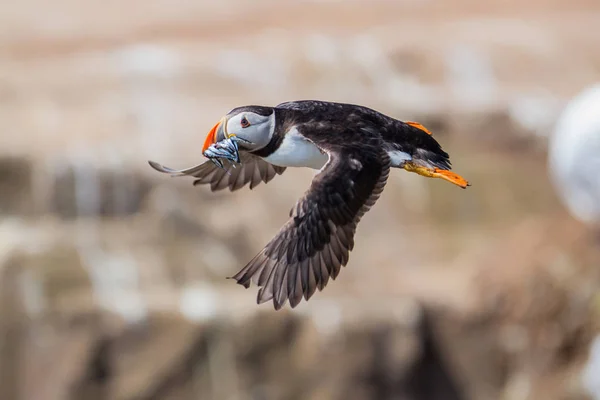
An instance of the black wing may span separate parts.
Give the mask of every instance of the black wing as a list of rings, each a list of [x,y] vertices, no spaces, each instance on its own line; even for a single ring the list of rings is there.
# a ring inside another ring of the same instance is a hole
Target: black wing
[[[346,153],[339,147],[336,151],[329,151],[329,161],[319,174],[314,178],[309,189],[292,210],[291,217],[279,232],[260,253],[232,278],[247,288],[251,281],[260,287],[257,300],[259,304],[273,299],[275,309],[279,309],[289,300],[292,307],[297,305],[303,297],[307,300],[313,295],[316,289],[322,290],[328,282],[329,278],[336,279],[341,267],[348,263],[349,253],[353,249],[355,229],[360,219],[377,200],[384,188],[390,169],[388,154],[383,151],[372,151]]]
[[[236,164],[235,169],[230,165],[226,166],[225,169],[220,168],[210,161],[207,161],[197,166],[182,170],[174,170],[152,161],[148,161],[151,167],[160,172],[171,174],[173,176],[190,176],[198,178],[194,181],[194,185],[205,184],[210,184],[211,190],[216,191],[224,189],[228,187],[232,192],[239,189],[250,183],[250,190],[262,182],[266,183],[273,179],[276,175],[281,174],[285,171],[285,167],[276,166],[265,161],[261,158],[245,153],[240,153],[241,164]]]

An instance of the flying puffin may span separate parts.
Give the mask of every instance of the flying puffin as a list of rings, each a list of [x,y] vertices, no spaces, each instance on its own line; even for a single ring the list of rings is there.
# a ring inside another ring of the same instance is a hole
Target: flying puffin
[[[275,237],[243,268],[231,278],[248,289],[251,282],[259,286],[257,300],[259,304],[272,300],[276,311],[289,301],[293,309],[304,297],[307,301],[317,289],[322,290],[330,280],[337,278],[341,267],[346,265],[353,247],[355,230],[361,218],[374,204],[382,193],[391,168],[401,168],[427,177],[443,179],[465,189],[469,184],[464,178],[450,171],[451,166],[448,155],[424,126],[415,122],[403,122],[366,107],[350,104],[307,100],[282,103],[274,107],[252,105],[235,108],[226,114],[208,133],[201,152],[210,160],[188,169],[174,170],[151,161],[150,165],[158,171],[176,176],[191,176],[197,178],[193,184],[209,184],[212,191],[228,188],[233,191],[249,184],[250,190],[262,182],[266,183],[284,172],[287,167],[306,167],[318,170],[309,188],[290,211],[290,218]]]

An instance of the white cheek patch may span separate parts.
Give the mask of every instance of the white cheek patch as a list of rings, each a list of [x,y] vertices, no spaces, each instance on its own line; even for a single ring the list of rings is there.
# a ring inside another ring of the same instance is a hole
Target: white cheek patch
[[[227,121],[227,127],[226,132],[231,135],[232,134],[237,134],[241,127],[241,115],[237,115]]]
[[[245,142],[246,144],[254,149],[258,149],[267,145],[270,141],[274,133],[275,127],[275,112],[268,116],[263,116],[248,112],[244,112],[231,117],[227,122],[227,134],[237,136],[241,143]],[[245,117],[249,121],[250,125],[246,127],[242,127],[242,119]]]

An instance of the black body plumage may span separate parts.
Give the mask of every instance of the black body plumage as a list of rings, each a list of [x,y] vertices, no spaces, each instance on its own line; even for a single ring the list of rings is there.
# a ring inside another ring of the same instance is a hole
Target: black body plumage
[[[352,104],[307,100],[282,103],[273,108],[276,115],[275,135],[267,147],[253,153],[264,158],[277,149],[284,137],[283,133],[288,131],[290,127],[295,126],[304,136],[318,135],[330,144],[343,143],[344,147],[355,147],[363,150],[371,144],[405,152],[415,158],[425,159],[433,165],[443,169],[451,169],[449,156],[432,136],[413,126],[366,107]],[[264,113],[264,107],[255,106],[260,108]]]

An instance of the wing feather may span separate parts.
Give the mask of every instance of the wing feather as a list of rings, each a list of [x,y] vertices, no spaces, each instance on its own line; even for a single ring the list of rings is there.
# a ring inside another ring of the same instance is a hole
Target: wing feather
[[[273,179],[276,175],[280,175],[284,172],[286,168],[273,165],[265,161],[261,158],[247,153],[240,153],[241,162],[235,168],[231,165],[226,166],[225,169],[219,168],[210,161],[208,161],[193,167],[181,170],[175,170],[152,161],[149,162],[151,167],[160,172],[168,174],[172,176],[191,176],[197,178],[193,183],[195,187],[197,185],[209,184],[212,191],[218,191],[227,188],[231,191],[235,191],[249,184],[251,190],[262,182],[267,183]]]
[[[257,302],[262,303],[273,299],[275,309],[280,309],[289,301],[291,308],[296,307],[302,299],[308,300],[317,289],[321,290],[327,285],[329,278],[335,279],[343,266],[347,264],[350,252],[354,245],[354,236],[358,222],[379,197],[386,183],[390,167],[389,157],[384,151],[347,152],[330,150],[328,163],[315,177],[309,189],[292,209],[290,218],[280,231],[253,260],[232,277],[240,284],[248,287],[251,282],[258,282],[259,289]]]

